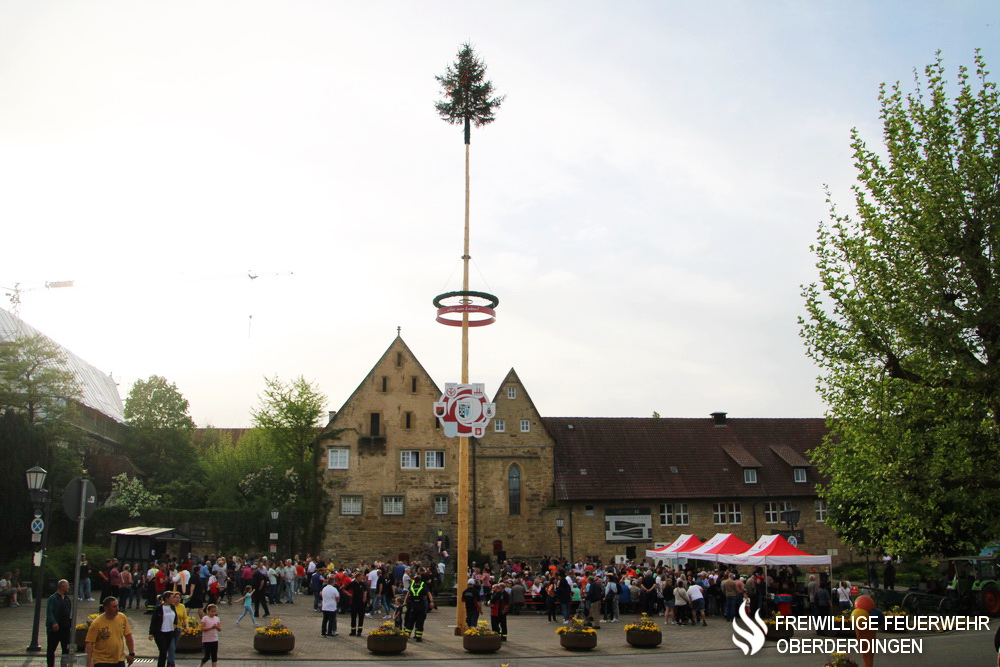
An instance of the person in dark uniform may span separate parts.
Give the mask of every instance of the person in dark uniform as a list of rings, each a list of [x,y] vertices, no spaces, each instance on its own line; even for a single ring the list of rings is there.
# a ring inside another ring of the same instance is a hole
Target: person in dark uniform
[[[350,636],[362,636],[369,589],[368,581],[363,572],[358,570],[354,580],[345,587],[350,597],[351,621],[351,629]]]
[[[71,626],[72,602],[69,597],[70,586],[68,580],[63,579],[58,582],[56,592],[49,597],[46,606],[46,619],[47,649],[46,653],[47,667],[54,667],[55,661],[55,652],[57,645],[61,646],[62,655],[66,655],[70,638]]]
[[[506,585],[502,582],[498,582],[493,588],[490,599],[491,618],[492,630],[500,635],[502,641],[507,641],[508,634],[507,621],[507,616],[511,606],[511,598],[510,594],[506,589]]]
[[[404,627],[408,634],[415,637],[417,642],[423,642],[424,624],[428,610],[433,604],[433,599],[426,581],[426,575],[421,573],[416,575],[410,583],[404,601],[407,611]]]
[[[479,599],[479,591],[475,579],[470,578],[467,583],[467,587],[463,593],[461,598],[466,610],[466,626],[470,628],[476,627],[481,610],[481,605]]]
[[[254,609],[254,617],[260,617],[260,606],[263,605],[264,611],[263,617],[270,617],[267,599],[267,593],[269,582],[266,572],[259,565],[253,569],[252,579],[253,593],[252,598]]]

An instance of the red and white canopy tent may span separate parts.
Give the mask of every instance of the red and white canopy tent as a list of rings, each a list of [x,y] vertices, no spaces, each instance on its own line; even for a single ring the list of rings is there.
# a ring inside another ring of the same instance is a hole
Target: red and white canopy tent
[[[831,557],[827,555],[813,555],[803,551],[792,545],[781,535],[765,535],[760,537],[754,545],[747,550],[741,553],[721,555],[718,559],[723,562],[739,565],[808,565],[831,564]]]
[[[675,553],[675,557],[717,562],[722,560],[722,556],[746,552],[752,546],[730,533],[718,533],[696,549],[679,551]]]
[[[699,538],[692,534],[682,534],[671,543],[657,549],[650,549],[645,552],[646,557],[653,558],[654,560],[661,559],[677,560],[679,557],[676,552],[683,550],[692,550],[700,546],[704,542]]]

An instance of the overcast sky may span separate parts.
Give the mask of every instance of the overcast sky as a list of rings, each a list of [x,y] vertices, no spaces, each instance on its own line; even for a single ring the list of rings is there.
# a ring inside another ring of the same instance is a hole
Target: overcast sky
[[[74,280],[74,288],[24,291],[21,317],[116,379],[123,399],[135,380],[158,374],[178,384],[198,425],[247,426],[265,375],[312,380],[338,409],[396,336],[396,327],[438,384],[460,380],[460,330],[435,324],[434,295],[462,287],[463,135],[434,112],[440,75],[466,39],[476,46],[498,91],[508,96],[493,125],[472,132],[472,288],[499,295],[498,322],[471,332],[471,380],[485,382],[491,396],[510,367],[516,369],[543,416],[700,416],[720,409],[735,417],[806,417],[825,413],[814,389],[816,372],[799,338],[800,285],[815,279],[810,244],[825,213],[824,182],[840,206],[850,206],[852,125],[878,145],[878,84],[911,78],[942,50],[950,80],[979,46],[996,72],[1000,70],[1000,3],[981,2],[303,2],[2,1],[0,7],[0,286],[38,289],[47,281]]]

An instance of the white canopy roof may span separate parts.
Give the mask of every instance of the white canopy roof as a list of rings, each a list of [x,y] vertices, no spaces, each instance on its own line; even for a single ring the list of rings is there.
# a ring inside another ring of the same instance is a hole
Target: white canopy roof
[[[811,555],[793,546],[781,535],[762,535],[751,548],[740,554],[718,556],[720,561],[740,565],[810,565],[831,564],[831,557],[827,555]]]

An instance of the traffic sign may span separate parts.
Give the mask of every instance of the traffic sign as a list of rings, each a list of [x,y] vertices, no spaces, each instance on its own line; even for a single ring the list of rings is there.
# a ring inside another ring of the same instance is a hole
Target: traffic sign
[[[78,477],[70,481],[64,492],[64,508],[69,518],[75,521],[80,518],[81,510],[81,490],[83,497],[83,516],[86,520],[92,517],[97,507],[97,499],[96,488],[91,480]]]
[[[44,521],[40,518],[34,518],[31,522],[31,530],[33,534],[39,534],[43,532],[45,526]]]
[[[32,542],[41,542],[41,534],[35,533],[36,534],[32,534],[31,539]]]

